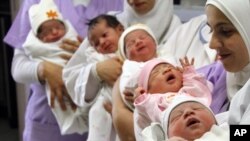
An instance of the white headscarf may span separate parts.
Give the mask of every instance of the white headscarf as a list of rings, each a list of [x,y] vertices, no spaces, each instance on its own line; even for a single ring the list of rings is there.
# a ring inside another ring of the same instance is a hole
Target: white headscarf
[[[159,44],[160,43],[161,44],[165,42],[173,32],[181,23],[179,18],[173,14],[173,0],[156,0],[153,9],[144,15],[140,15],[138,14],[128,5],[127,0],[124,0],[124,12],[116,16],[126,28],[134,24],[138,23],[142,23],[147,25],[154,33]]]
[[[248,0],[237,0],[237,2],[234,0],[208,0],[206,4],[206,5],[210,4],[213,5],[223,12],[225,16],[229,19],[236,28],[245,42],[248,52],[249,56],[250,54],[250,18],[248,18],[250,13],[250,1]],[[231,99],[235,94],[247,81],[250,77],[250,63],[248,63],[248,65],[244,67],[241,71],[235,73],[231,73],[227,72],[227,90],[229,99]]]
[[[212,49],[209,48],[209,42],[211,37],[210,30],[209,26],[207,26],[207,20],[206,15],[200,15],[202,16],[195,17],[181,26],[177,29],[175,31],[164,45],[160,48],[161,50],[161,54],[169,55],[173,55],[177,58],[183,58],[186,56],[189,58],[195,58],[194,66],[197,68],[210,64],[214,62],[216,57],[216,51]]]

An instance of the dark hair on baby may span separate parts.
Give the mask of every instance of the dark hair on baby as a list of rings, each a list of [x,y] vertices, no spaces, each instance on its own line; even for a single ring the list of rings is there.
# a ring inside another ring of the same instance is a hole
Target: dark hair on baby
[[[104,14],[102,14],[88,21],[88,23],[86,23],[89,27],[88,26],[88,30],[90,30],[97,24],[101,22],[99,21],[105,20],[108,26],[114,28],[115,28],[119,25],[121,25],[121,24],[117,19],[115,16]]]

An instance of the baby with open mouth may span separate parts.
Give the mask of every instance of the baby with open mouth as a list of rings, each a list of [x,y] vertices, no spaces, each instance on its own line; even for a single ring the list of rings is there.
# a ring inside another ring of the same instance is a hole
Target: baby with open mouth
[[[157,122],[151,123],[151,125],[145,128],[142,132],[143,140],[166,141],[213,141],[211,140],[218,141],[229,141],[229,128],[228,124],[224,123],[219,125],[215,117],[215,116],[210,108],[203,99],[198,99],[195,97],[184,95],[179,95],[174,97],[171,103],[168,108],[164,110],[161,115],[161,122]]]
[[[205,133],[209,131],[213,125],[217,124],[216,121],[215,117],[208,105],[204,104],[203,101],[199,101],[198,99],[190,97],[184,99],[184,98],[180,97],[179,99],[175,99],[173,103],[166,111],[163,115],[165,116],[163,119],[163,128],[165,125],[165,132],[166,136],[170,138],[173,137],[179,137],[183,138],[187,140],[194,140],[199,138]],[[183,99],[185,100],[180,100]]]
[[[208,107],[211,103],[211,99],[212,85],[209,81],[207,81],[203,75],[196,72],[193,66],[194,61],[193,58],[190,62],[186,56],[184,59],[180,59],[181,67],[177,67],[171,60],[163,59],[156,58],[146,62],[138,76],[138,87],[135,91],[134,96],[134,104],[135,108],[134,113],[134,125],[136,133],[140,133],[145,127],[149,126],[151,122],[161,122],[161,115],[164,110],[168,108],[172,101],[175,97],[181,95],[193,97],[202,100]],[[186,127],[194,128],[199,125],[200,121],[199,119],[192,117],[186,120]]]

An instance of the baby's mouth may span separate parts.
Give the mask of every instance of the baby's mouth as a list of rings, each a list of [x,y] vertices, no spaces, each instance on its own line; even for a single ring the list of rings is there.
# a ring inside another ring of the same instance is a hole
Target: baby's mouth
[[[187,122],[186,126],[189,127],[198,123],[200,123],[200,121],[198,119],[194,118],[189,118]]]
[[[142,46],[140,48],[139,46],[137,50],[138,52],[144,49],[146,47]]]
[[[175,76],[172,74],[170,74],[167,78],[167,82],[173,82],[175,80]]]

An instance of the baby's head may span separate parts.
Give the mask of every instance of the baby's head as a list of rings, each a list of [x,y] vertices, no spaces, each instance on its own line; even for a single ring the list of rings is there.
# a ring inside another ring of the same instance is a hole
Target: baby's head
[[[195,97],[180,95],[179,95],[175,97],[174,98],[170,106],[163,112],[162,117],[162,126],[165,131],[166,138],[170,138],[176,136],[181,137],[188,140],[193,140],[199,138],[205,133],[209,131],[211,129],[212,125],[217,124],[217,122],[213,113],[209,106],[203,103],[206,103],[205,99],[203,99]]]
[[[62,16],[58,9],[53,0],[41,0],[40,3],[32,5],[29,10],[29,17],[31,25],[32,30],[35,36],[37,36],[41,41],[46,43],[55,42],[59,40],[65,35],[67,30]]]
[[[169,58],[166,60],[161,59],[157,58],[155,58],[151,60],[146,62],[145,66],[143,67],[139,76],[138,82],[138,86],[143,87],[146,91],[146,92],[151,94],[158,93],[174,92],[178,92],[179,90],[183,85],[183,76],[181,71],[175,66],[173,65],[177,64],[174,58]]]
[[[128,59],[131,60],[139,62],[144,62],[156,57],[157,55],[157,41],[152,31],[146,25],[142,24],[136,24],[129,27],[124,31],[119,40],[119,52],[122,60]]]
[[[88,38],[91,45],[92,46],[96,49],[96,51],[103,54],[114,53],[117,51],[118,47],[118,42],[119,38],[124,30],[124,29],[122,25],[117,19],[116,17],[109,15],[108,15],[102,14],[104,15],[100,15],[90,20],[87,24],[89,26],[88,31]]]

